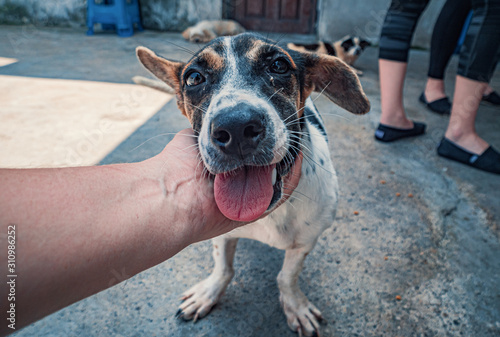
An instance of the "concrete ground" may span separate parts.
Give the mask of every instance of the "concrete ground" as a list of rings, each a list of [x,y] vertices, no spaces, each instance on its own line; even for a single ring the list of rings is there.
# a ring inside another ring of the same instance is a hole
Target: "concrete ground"
[[[376,48],[369,48],[358,61],[357,67],[365,71],[361,81],[372,104],[372,111],[366,116],[353,116],[318,95],[316,102],[325,119],[330,138],[330,146],[341,185],[338,215],[332,227],[323,233],[316,247],[308,257],[300,281],[303,291],[324,314],[327,324],[322,326],[322,336],[499,336],[500,331],[500,177],[472,169],[437,157],[435,148],[447,125],[447,118],[429,113],[417,100],[424,84],[429,53],[424,51],[412,51],[405,91],[405,106],[410,117],[427,123],[429,132],[423,137],[386,144],[375,142],[373,136],[380,114]],[[109,271],[109,284],[115,286],[60,311],[18,332],[14,336],[296,336],[288,328],[279,304],[276,280],[285,253],[255,241],[241,240],[235,258],[235,276],[221,300],[210,315],[195,324],[175,319],[180,293],[208,275],[212,268],[210,242],[205,242],[188,247],[171,259],[130,279],[124,266]],[[185,48],[196,51],[198,46],[186,43],[178,34],[145,32],[126,39],[109,34],[86,37],[82,31],[3,26],[0,30],[0,56],[21,61],[0,68],[0,75],[128,83],[133,75],[146,73],[135,59],[134,50],[137,45],[144,45],[170,58],[184,60],[190,56]],[[116,148],[101,163],[140,161],[159,152],[177,131],[188,125],[171,100]],[[496,148],[500,150],[500,112],[498,107],[481,105],[477,120],[478,132]],[[448,69],[447,88],[451,96],[457,63],[455,58]],[[500,75],[497,71],[491,84],[500,90]],[[0,119],[3,108],[0,102]]]

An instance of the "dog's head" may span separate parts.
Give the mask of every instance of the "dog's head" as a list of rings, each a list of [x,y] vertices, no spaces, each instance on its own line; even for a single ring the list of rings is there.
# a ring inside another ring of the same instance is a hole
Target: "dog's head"
[[[344,62],[334,57],[304,53],[283,49],[267,39],[249,33],[231,37],[218,38],[203,48],[187,63],[165,60],[144,47],[137,47],[138,58],[146,68],[176,91],[178,107],[189,120],[197,136],[200,154],[208,171],[215,176],[214,185],[215,199],[222,213],[233,220],[252,221],[274,208],[285,195],[292,193],[286,186],[286,182],[300,152],[305,100],[314,91],[322,91],[329,99],[352,113],[363,114],[369,111],[370,106],[356,75]]]
[[[342,49],[344,54],[344,55],[357,58],[362,52],[366,47],[371,46],[371,43],[368,41],[355,36],[345,36],[345,37],[341,39],[338,43]]]
[[[211,31],[197,26],[192,26],[194,27],[190,27],[183,31],[182,36],[187,40],[191,42],[200,43],[206,43],[216,38],[216,34]]]

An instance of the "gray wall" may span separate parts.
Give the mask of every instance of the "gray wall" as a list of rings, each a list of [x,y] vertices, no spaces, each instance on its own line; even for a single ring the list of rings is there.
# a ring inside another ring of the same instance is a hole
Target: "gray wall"
[[[43,26],[70,26],[75,27],[84,26],[86,9],[86,1],[72,0],[0,0],[0,24],[31,24]]]
[[[86,1],[78,0],[0,0],[0,24],[31,24],[43,26],[57,26],[84,27],[86,16]],[[147,29],[181,31],[200,20],[209,19],[221,19],[222,11],[222,0],[140,0],[144,24]]]
[[[207,20],[221,19],[222,13],[222,0],[141,0],[142,17],[145,28],[166,31],[181,31],[201,20]]]
[[[318,20],[317,25],[318,39],[329,41],[333,41],[349,34],[359,35],[377,43],[386,11],[390,4],[390,0],[318,0]],[[81,27],[85,26],[86,8],[86,1],[78,0],[0,0],[0,24],[32,24],[46,26],[64,26]],[[238,4],[238,0],[140,0],[145,28],[150,29],[176,31],[181,31],[191,24],[204,19],[218,19],[222,17],[223,5]],[[423,14],[414,37],[413,46],[428,48],[433,25],[445,0],[433,0]]]
[[[391,2],[390,0],[319,0],[318,9],[319,14],[318,21],[318,36],[321,40],[330,41],[334,41],[341,38],[346,35],[353,34],[367,38],[374,43],[378,43],[380,33],[387,10]],[[422,15],[416,30],[413,41],[413,46],[428,48],[430,44],[430,39],[435,21],[445,0],[432,0]]]

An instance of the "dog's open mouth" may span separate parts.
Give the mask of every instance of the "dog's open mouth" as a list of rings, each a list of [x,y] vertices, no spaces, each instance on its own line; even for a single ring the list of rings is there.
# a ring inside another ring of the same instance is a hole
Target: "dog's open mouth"
[[[227,218],[238,221],[253,221],[260,217],[269,207],[273,198],[277,173],[275,164],[268,166],[245,166],[229,172],[217,174],[214,181],[214,191],[215,199],[219,209]]]
[[[215,175],[214,184],[214,190],[215,200],[220,211],[228,218],[232,220],[248,222],[258,219],[280,199],[282,195],[282,177],[290,172],[290,167],[283,162],[266,166],[244,166],[232,171]]]

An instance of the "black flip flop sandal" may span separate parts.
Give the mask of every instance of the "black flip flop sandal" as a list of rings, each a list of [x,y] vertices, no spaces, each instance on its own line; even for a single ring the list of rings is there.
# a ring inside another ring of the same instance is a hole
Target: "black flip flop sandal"
[[[419,101],[423,103],[428,109],[439,114],[444,115],[449,115],[451,111],[452,106],[448,98],[449,97],[446,97],[436,100],[432,102],[428,102],[425,96],[425,95],[424,91],[419,97]]]
[[[483,95],[482,100],[483,101],[487,102],[494,105],[500,105],[500,95],[495,91],[494,91],[487,95]]]
[[[437,149],[438,155],[470,166],[483,171],[500,174],[500,154],[490,146],[480,155],[475,154],[468,151],[445,138],[443,138],[440,143]]]
[[[391,142],[400,139],[410,137],[418,136],[424,134],[426,128],[426,124],[417,122],[413,122],[414,125],[412,129],[403,129],[392,127],[382,124],[380,124],[375,132],[375,137],[378,141],[385,142]]]

